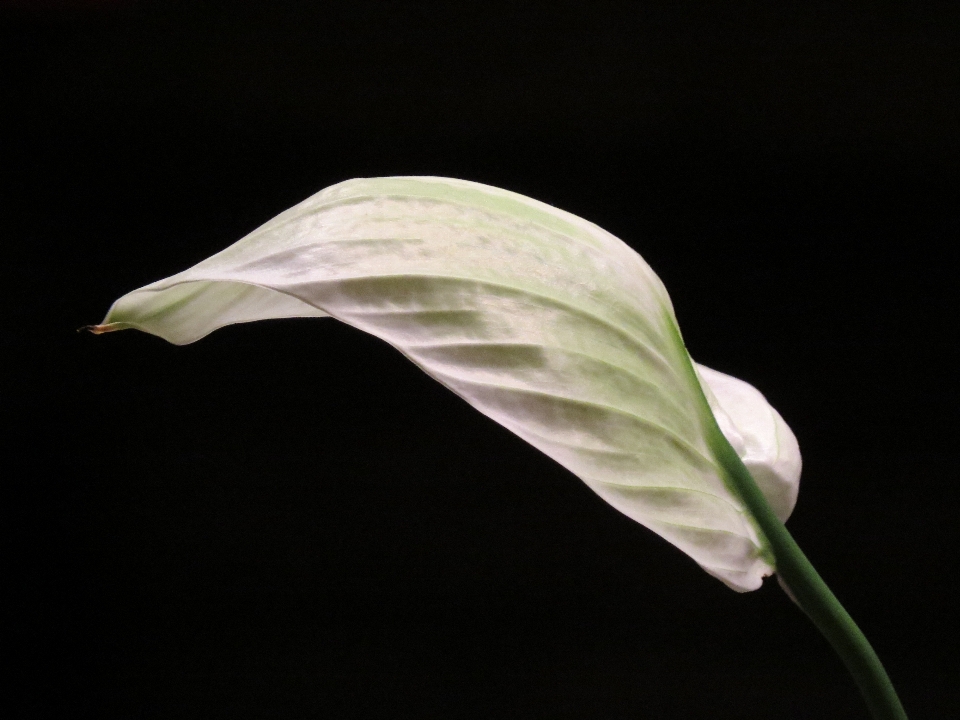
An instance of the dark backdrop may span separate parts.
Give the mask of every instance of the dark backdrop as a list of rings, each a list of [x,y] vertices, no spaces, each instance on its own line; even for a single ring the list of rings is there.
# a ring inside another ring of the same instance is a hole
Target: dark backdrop
[[[350,176],[446,174],[516,190],[593,220],[635,247],[665,280],[694,358],[756,384],[796,430],[806,462],[799,504],[789,528],[874,643],[914,719],[959,716],[958,528],[956,244],[960,227],[960,56],[957,3],[911,5],[746,3],[434,3],[22,2],[0,10],[3,101],[3,355],[10,361],[3,375],[6,641],[9,718],[863,718],[862,702],[833,653],[772,581],[747,596],[730,592],[674,548],[606,506],[575,478],[437,385],[387,345],[333,321],[286,321],[231,327],[183,349],[133,331],[99,338],[73,331],[100,318],[116,296],[201,260],[306,196]]]

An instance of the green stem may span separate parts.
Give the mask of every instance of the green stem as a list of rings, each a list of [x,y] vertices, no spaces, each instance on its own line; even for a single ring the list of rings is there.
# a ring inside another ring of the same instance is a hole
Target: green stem
[[[811,564],[785,527],[772,510],[747,469],[717,427],[711,439],[712,448],[726,473],[729,481],[752,514],[773,551],[777,573],[796,602],[826,638],[840,657],[855,680],[875,720],[906,720],[907,716],[887,674],[869,642]]]
[[[772,552],[778,576],[794,601],[812,621],[838,654],[857,684],[874,720],[908,720],[905,711],[884,668],[869,642],[814,568],[770,506],[752,476],[718,426],[705,396],[701,391],[699,398],[708,443],[720,465],[728,487],[738,495],[756,522],[758,531],[764,535]],[[664,316],[665,326],[673,335],[680,360],[694,387],[701,387],[697,373],[684,344],[672,312],[667,309]]]

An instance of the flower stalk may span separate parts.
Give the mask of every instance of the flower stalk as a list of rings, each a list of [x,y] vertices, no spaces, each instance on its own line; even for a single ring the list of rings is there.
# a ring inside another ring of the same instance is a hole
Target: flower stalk
[[[804,612],[830,644],[854,679],[874,720],[907,720],[906,712],[881,661],[865,636],[813,566],[775,512],[742,460],[722,431],[711,412],[709,421],[704,429],[710,447],[728,486],[747,508],[773,554],[773,559],[780,584],[791,599]],[[696,373],[692,361],[687,360],[686,369],[692,376]]]
[[[777,574],[791,597],[821,632],[839,656],[857,684],[874,720],[907,720],[907,716],[888,675],[868,640],[807,558],[785,526],[775,515],[740,458],[717,427],[710,442],[728,479],[752,514],[773,550]]]

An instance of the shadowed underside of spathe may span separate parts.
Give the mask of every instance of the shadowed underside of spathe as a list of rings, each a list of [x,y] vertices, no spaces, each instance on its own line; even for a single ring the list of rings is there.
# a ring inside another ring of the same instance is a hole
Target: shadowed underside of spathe
[[[442,384],[576,474],[610,504],[682,549],[710,573],[738,591],[753,590],[773,571],[772,556],[754,521],[722,474],[705,438],[714,420],[743,460],[780,519],[787,519],[796,498],[801,463],[796,440],[776,411],[748,384],[699,365],[694,375],[664,286],[642,258],[617,238],[581,218],[512,192],[460,180],[410,177],[350,180],[323,190],[270,221],[230,247],[185,271],[120,297],[95,333],[135,327],[178,344],[190,343],[225,325],[269,318],[330,316],[386,340]]]

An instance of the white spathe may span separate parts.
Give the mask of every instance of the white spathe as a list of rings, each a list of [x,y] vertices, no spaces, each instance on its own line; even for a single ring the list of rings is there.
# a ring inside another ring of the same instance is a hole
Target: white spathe
[[[225,250],[183,272],[134,291],[117,300],[95,333],[134,327],[178,344],[190,343],[225,325],[267,318],[332,316],[389,342],[439,382],[576,474],[611,505],[679,547],[710,573],[738,591],[755,590],[773,570],[770,551],[745,506],[726,484],[705,438],[713,417],[751,472],[779,518],[786,519],[795,503],[800,471],[800,452],[791,430],[754,387],[698,365],[699,383],[679,334],[666,288],[641,257],[624,243],[590,222],[519,194],[467,181],[428,177],[353,179],[323,190],[280,215]]]

